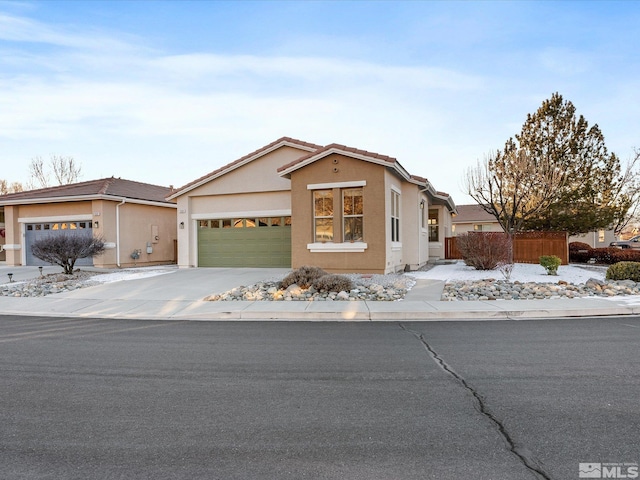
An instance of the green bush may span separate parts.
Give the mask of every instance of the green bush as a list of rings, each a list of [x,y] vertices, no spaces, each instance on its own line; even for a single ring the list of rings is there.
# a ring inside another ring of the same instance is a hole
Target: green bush
[[[557,275],[557,271],[562,262],[560,258],[554,255],[544,256],[539,257],[540,265],[544,267],[548,275]]]
[[[280,288],[285,289],[294,284],[296,284],[302,288],[307,288],[313,284],[313,282],[323,276],[327,275],[327,272],[318,267],[308,266],[303,266],[288,274],[280,283]]]
[[[640,262],[628,261],[621,261],[610,266],[606,273],[606,280],[631,280],[635,282],[640,282]]]
[[[343,275],[333,274],[327,274],[315,280],[312,285],[317,291],[336,292],[344,291],[348,292],[353,289],[353,282],[347,277]]]

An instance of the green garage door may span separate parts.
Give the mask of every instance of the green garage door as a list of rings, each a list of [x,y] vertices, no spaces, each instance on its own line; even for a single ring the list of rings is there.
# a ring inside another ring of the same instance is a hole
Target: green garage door
[[[271,217],[267,218],[246,218],[198,220],[198,265],[202,267],[282,267],[289,268],[291,264],[291,217]]]

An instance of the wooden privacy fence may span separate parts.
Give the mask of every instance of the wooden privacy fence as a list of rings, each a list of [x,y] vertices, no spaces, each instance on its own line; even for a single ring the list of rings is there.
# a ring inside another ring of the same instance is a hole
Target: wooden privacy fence
[[[568,236],[566,232],[521,232],[514,235],[513,256],[514,262],[519,263],[528,263],[539,264],[539,256],[554,255],[559,257],[564,265],[568,264]],[[456,237],[447,237],[445,240],[445,259],[463,259],[456,245]],[[488,233],[495,235],[495,232],[472,232],[473,235],[482,235]]]

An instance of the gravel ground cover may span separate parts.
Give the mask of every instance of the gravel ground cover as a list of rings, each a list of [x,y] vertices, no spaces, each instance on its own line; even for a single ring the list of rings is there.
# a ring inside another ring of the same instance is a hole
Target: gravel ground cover
[[[312,287],[304,289],[294,284],[285,289],[279,287],[280,279],[274,279],[248,286],[239,286],[227,292],[210,296],[205,300],[214,301],[354,301],[358,300],[377,301],[394,301],[403,299],[407,292],[415,283],[415,279],[409,276],[400,274],[374,275],[366,275],[350,274],[346,276],[352,280],[354,288],[349,291],[333,292],[319,291]]]
[[[0,296],[23,297],[40,297],[52,294],[71,291],[98,284],[93,278],[102,274],[98,272],[83,271],[79,270],[72,275],[67,275],[62,273],[56,274],[49,274],[29,281],[19,282],[10,282],[0,285]]]
[[[605,281],[606,267],[578,265],[561,266],[556,277],[546,275],[541,265],[516,264],[509,281],[505,280],[499,271],[478,271],[466,266],[462,261],[444,265],[429,265],[419,271],[403,274],[369,275],[351,274],[347,276],[354,282],[354,288],[347,292],[326,292],[313,289],[302,289],[295,285],[285,289],[279,289],[280,278],[271,278],[253,285],[237,287],[221,294],[208,297],[210,301],[393,301],[402,300],[418,279],[440,280],[444,282],[442,301],[498,300],[511,299],[541,299],[627,296],[640,294],[640,283],[629,281]],[[51,274],[28,281],[0,284],[0,296],[27,297],[40,297],[114,281],[128,280],[166,273],[166,271],[149,269],[127,269],[116,272],[76,271],[75,275]]]

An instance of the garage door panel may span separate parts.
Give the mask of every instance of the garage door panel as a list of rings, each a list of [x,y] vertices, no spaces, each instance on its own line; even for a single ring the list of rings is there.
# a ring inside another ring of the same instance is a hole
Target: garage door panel
[[[46,266],[50,264],[39,259],[31,254],[31,246],[38,240],[58,235],[85,236],[92,236],[92,222],[88,221],[76,222],[69,222],[62,221],[58,222],[25,224],[25,243],[26,253],[25,251],[26,260],[25,264],[28,266]],[[76,261],[75,266],[93,266],[93,258],[83,258]]]
[[[199,221],[198,236],[198,265],[205,267],[291,267],[291,226],[284,226],[284,219],[280,217],[279,222],[274,220],[274,225],[259,222],[260,227],[220,228],[221,225],[256,225],[255,220],[251,219],[228,221],[217,220],[213,221]]]

